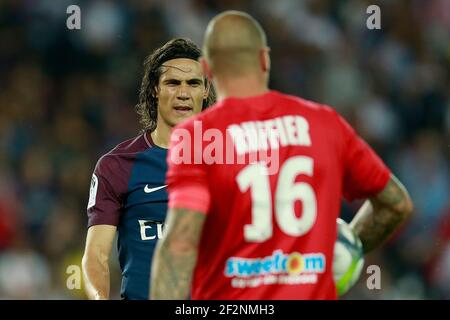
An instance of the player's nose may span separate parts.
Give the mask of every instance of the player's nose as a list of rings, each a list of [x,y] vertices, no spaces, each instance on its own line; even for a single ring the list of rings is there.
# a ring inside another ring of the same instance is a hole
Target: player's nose
[[[183,85],[181,85],[179,91],[178,89],[177,98],[184,101],[186,100],[189,100],[189,95],[187,86]]]
[[[189,100],[189,96],[185,94],[181,94],[177,96],[177,99],[184,101]]]

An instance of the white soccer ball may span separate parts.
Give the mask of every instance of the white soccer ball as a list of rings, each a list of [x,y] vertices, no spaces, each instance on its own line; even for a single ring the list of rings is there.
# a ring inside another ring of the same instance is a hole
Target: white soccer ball
[[[361,241],[348,224],[343,219],[337,218],[337,228],[338,234],[334,249],[333,270],[333,274],[338,294],[338,296],[341,296],[347,292],[359,279],[364,263],[363,247]]]

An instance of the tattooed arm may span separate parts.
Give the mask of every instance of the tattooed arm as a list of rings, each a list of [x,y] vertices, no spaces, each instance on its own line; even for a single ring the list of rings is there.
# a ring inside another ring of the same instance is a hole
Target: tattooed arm
[[[152,265],[151,288],[150,299],[172,299],[179,300],[188,298],[190,293],[193,270],[196,264],[198,251],[198,244],[201,236],[203,225],[206,215],[200,212],[184,209],[170,209],[167,216],[166,223],[167,228],[164,236],[162,240],[158,242],[153,259]]]
[[[412,214],[413,208],[413,204],[405,188],[396,177],[392,175],[390,180],[382,192],[366,201],[360,209],[350,224],[363,243],[364,253],[369,252],[386,241],[401,224]]]

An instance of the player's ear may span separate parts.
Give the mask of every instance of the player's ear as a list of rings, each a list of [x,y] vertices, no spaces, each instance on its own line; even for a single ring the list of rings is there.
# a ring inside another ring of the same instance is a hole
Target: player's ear
[[[266,47],[260,50],[260,62],[261,68],[263,72],[269,72],[270,70],[271,61],[270,60],[270,56],[269,51],[270,53],[270,48],[268,47]]]
[[[211,85],[211,83],[206,77],[205,80],[205,89],[203,97],[203,98],[205,101],[208,97]]]
[[[154,95],[155,99],[158,99],[159,95],[159,85],[155,85],[157,86],[154,86],[154,90],[152,91],[154,91]]]
[[[205,58],[203,56],[199,58],[199,61],[201,65],[203,72],[204,76],[208,78],[211,82],[212,78],[212,75],[210,67],[207,62]]]

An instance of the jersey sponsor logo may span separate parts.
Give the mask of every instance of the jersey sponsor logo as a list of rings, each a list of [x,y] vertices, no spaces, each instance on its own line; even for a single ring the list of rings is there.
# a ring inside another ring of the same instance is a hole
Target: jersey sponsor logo
[[[147,220],[138,220],[139,226],[140,226],[140,230],[141,240],[145,241],[149,240],[162,239],[164,232],[164,223],[159,221]]]
[[[144,192],[147,193],[151,193],[164,188],[168,185],[158,186],[160,187],[149,188],[148,183],[144,188]]]
[[[227,260],[225,274],[227,277],[236,276],[247,277],[264,274],[277,274],[286,273],[290,274],[311,273],[323,273],[325,269],[325,257],[322,253],[303,254],[303,255],[297,252],[293,252],[289,254],[285,254],[280,250],[275,250],[272,255],[267,257],[254,259],[246,258],[232,257]]]
[[[96,175],[94,173],[92,176],[90,190],[89,195],[89,199],[87,209],[89,209],[95,206],[96,201],[96,197],[98,188],[98,179]]]
[[[297,252],[285,253],[281,250],[275,250],[272,255],[261,258],[251,258],[231,257],[227,260],[224,273],[226,277],[232,278],[232,287],[255,287],[260,285],[277,284],[297,284],[316,283],[318,279],[318,273],[325,273],[326,260],[324,254],[320,253],[316,253],[302,254]]]

